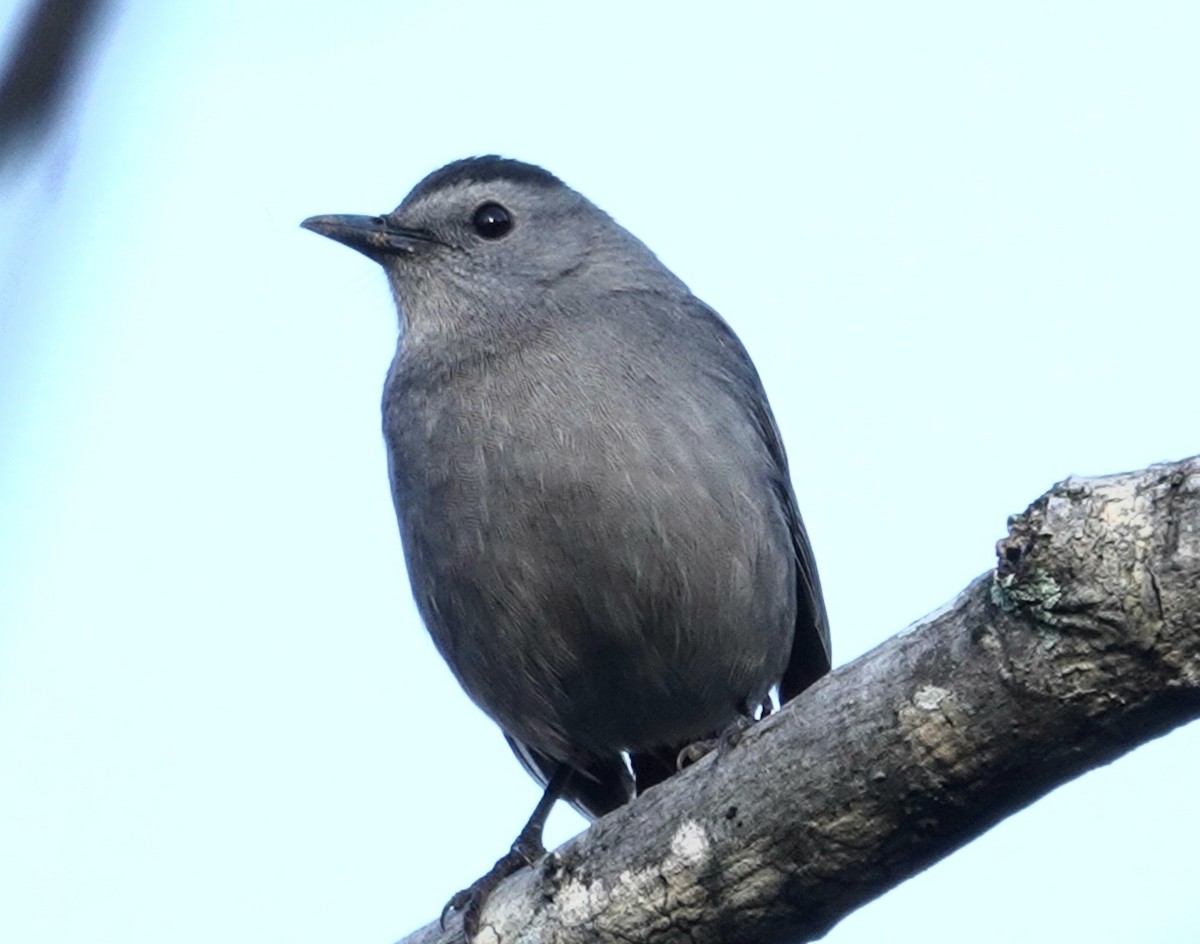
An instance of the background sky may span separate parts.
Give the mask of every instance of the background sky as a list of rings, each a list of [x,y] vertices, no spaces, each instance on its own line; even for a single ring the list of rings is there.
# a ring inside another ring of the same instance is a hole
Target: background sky
[[[990,569],[1006,520],[1066,475],[1112,473],[1199,453],[1200,251],[1200,7],[1184,3],[622,3],[214,2],[188,5],[129,0],[104,32],[85,94],[47,160],[0,186],[0,941],[387,943],[424,923],[507,848],[539,795],[492,725],[462,694],[422,629],[410,598],[386,478],[377,405],[397,326],[382,272],[362,257],[297,227],[312,213],[389,211],[425,173],[456,157],[494,152],[543,164],[613,214],[730,321],[756,359],[783,432],[825,587],[838,665],[877,645]],[[1200,726],[1191,725],[1065,787],[834,928],[828,942],[1195,942],[1200,936],[1195,897]],[[548,841],[566,840],[583,822],[566,808],[552,816]]]

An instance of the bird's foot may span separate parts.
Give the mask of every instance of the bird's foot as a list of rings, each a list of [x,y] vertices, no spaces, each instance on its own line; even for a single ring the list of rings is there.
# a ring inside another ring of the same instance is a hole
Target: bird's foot
[[[478,931],[483,907],[489,897],[504,879],[527,866],[531,866],[545,855],[546,851],[540,839],[523,835],[515,841],[509,852],[500,858],[487,873],[466,888],[454,894],[441,911],[440,926],[445,931],[447,918],[452,910],[461,913],[466,939],[471,940]]]
[[[754,716],[740,715],[716,737],[701,740],[685,746],[678,754],[676,762],[678,770],[682,771],[715,750],[718,760],[726,755],[731,749],[737,745],[746,730],[756,722]]]

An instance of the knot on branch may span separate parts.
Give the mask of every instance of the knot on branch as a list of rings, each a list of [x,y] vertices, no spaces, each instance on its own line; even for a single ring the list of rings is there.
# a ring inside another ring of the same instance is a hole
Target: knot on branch
[[[1154,466],[1142,471],[1099,478],[1068,478],[1009,521],[1009,535],[998,542],[992,597],[999,606],[1028,620],[1049,650],[1070,639],[1077,655],[1095,658],[1110,650],[1171,662],[1182,669],[1190,660],[1173,660],[1174,651],[1157,645],[1166,624],[1183,620],[1197,623],[1196,589],[1200,584],[1200,457]]]

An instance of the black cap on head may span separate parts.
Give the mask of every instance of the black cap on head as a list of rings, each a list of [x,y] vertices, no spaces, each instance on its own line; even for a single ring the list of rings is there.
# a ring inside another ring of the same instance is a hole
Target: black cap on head
[[[415,186],[403,203],[409,204],[439,190],[460,184],[474,182],[479,183],[500,180],[551,187],[563,186],[562,181],[554,175],[539,166],[494,155],[485,155],[455,161],[431,173]]]

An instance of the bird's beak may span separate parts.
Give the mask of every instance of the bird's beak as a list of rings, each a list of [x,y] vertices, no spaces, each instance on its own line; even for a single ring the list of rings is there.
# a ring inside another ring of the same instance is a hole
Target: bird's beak
[[[386,256],[409,254],[438,241],[428,232],[395,226],[388,221],[386,217],[355,215],[324,215],[311,217],[303,221],[301,226],[359,251],[376,261],[380,261]]]

